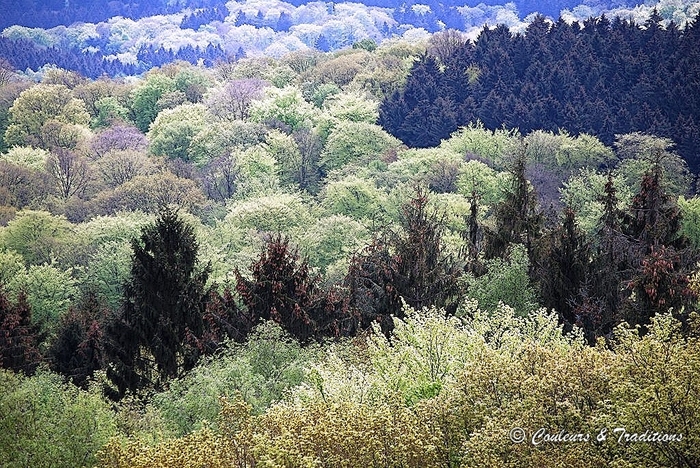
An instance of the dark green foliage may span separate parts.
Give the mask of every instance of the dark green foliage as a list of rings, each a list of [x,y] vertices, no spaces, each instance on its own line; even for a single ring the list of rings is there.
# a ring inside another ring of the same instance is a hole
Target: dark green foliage
[[[94,372],[102,368],[102,350],[103,326],[101,322],[108,316],[108,310],[95,294],[87,293],[85,297],[62,317],[58,330],[57,336],[49,349],[48,354],[52,370],[63,375],[72,381],[77,386],[86,389],[90,379],[94,376]]]
[[[536,240],[540,237],[543,221],[543,215],[538,211],[536,195],[525,176],[526,162],[524,151],[519,153],[511,169],[512,179],[511,189],[506,193],[504,200],[495,207],[495,228],[487,232],[487,241],[485,251],[487,258],[503,257],[509,245],[513,243],[524,244],[532,260]]]
[[[154,223],[144,228],[139,240],[133,240],[132,245],[133,254],[130,278],[125,286],[124,302],[122,308],[106,327],[105,351],[109,360],[108,375],[117,387],[119,397],[128,389],[133,390],[147,386],[161,388],[169,378],[177,377],[194,366],[200,354],[197,343],[204,331],[203,315],[205,310],[207,293],[205,286],[209,269],[200,267],[197,257],[198,247],[193,228],[184,221],[175,210],[165,208]]]
[[[342,292],[335,290],[323,291],[318,288],[319,278],[310,273],[308,263],[300,259],[298,252],[289,246],[289,240],[278,235],[269,239],[260,256],[251,266],[251,280],[247,279],[236,269],[236,289],[255,323],[261,320],[272,320],[278,323],[289,333],[302,342],[325,337],[351,336],[356,329],[356,319],[348,312],[347,301]]]
[[[33,374],[41,358],[37,345],[39,340],[37,327],[31,322],[31,309],[23,292],[19,294],[15,304],[11,303],[6,294],[0,289],[0,367],[27,374]]]
[[[583,325],[583,318],[577,315],[576,302],[585,291],[589,277],[591,256],[590,246],[585,236],[577,226],[574,212],[566,208],[561,225],[552,231],[546,239],[546,245],[540,253],[541,259],[537,269],[537,277],[539,281],[540,295],[544,306],[557,311],[562,321],[569,326],[576,325]]]
[[[445,60],[439,48],[422,57],[414,64],[403,91],[387,98],[380,107],[380,124],[390,133],[412,147],[433,146],[459,126],[480,120],[488,129],[517,128],[525,134],[538,129],[553,131],[564,129],[573,134],[587,133],[595,135],[608,145],[614,141],[615,135],[639,131],[673,139],[678,145],[678,151],[695,173],[700,167],[700,138],[697,131],[700,100],[698,85],[700,73],[700,42],[697,31],[700,27],[700,15],[682,31],[673,23],[664,29],[661,25],[659,15],[655,12],[643,26],[623,19],[591,18],[582,26],[561,20],[551,25],[541,16],[536,17],[523,34],[512,34],[503,24],[493,29],[484,28],[476,42],[455,43]]]
[[[627,322],[644,325],[649,325],[651,317],[672,307],[678,314],[682,306],[690,306],[697,297],[689,288],[689,276],[695,267],[697,256],[688,246],[688,240],[680,234],[681,222],[680,210],[675,199],[666,194],[661,183],[662,170],[660,164],[654,164],[651,170],[643,176],[639,193],[635,196],[622,226],[623,231],[630,240],[630,263],[633,268],[628,288],[635,293],[630,296],[625,308]]]
[[[242,307],[230,288],[226,287],[221,294],[212,289],[207,300],[206,310],[203,317],[205,330],[203,336],[198,342],[199,349],[205,354],[213,354],[228,337],[238,343],[244,343],[259,320],[244,307]]]
[[[461,297],[457,281],[462,270],[451,256],[447,254],[443,239],[445,224],[439,214],[428,209],[428,196],[422,189],[418,189],[414,197],[401,208],[401,230],[397,232],[389,231],[379,234],[365,250],[353,258],[346,280],[351,296],[351,306],[361,314],[361,327],[368,327],[373,322],[379,322],[385,333],[393,329],[390,316],[403,317],[403,302],[415,309],[433,306],[444,308],[449,315],[454,313]]]

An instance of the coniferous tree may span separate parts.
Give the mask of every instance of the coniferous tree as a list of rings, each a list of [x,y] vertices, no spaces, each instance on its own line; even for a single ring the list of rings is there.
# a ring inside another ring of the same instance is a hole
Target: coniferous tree
[[[272,320],[278,323],[293,336],[302,342],[329,337],[347,336],[353,334],[357,327],[355,318],[349,313],[345,297],[336,291],[322,291],[318,286],[319,278],[311,274],[308,263],[300,258],[298,252],[289,246],[289,240],[278,235],[269,239],[260,256],[251,266],[251,279],[246,278],[236,269],[236,290],[247,308],[250,319],[255,323],[261,320]]]
[[[573,305],[576,297],[586,285],[588,279],[590,255],[589,245],[584,235],[577,226],[573,210],[567,208],[564,212],[563,224],[552,232],[550,244],[541,255],[542,260],[539,266],[538,278],[542,303],[548,308],[556,310],[564,323],[568,326],[580,324],[581,320],[573,311]]]
[[[62,317],[57,336],[49,349],[48,353],[52,370],[65,376],[78,386],[86,388],[89,381],[97,370],[101,369],[103,364],[102,350],[103,327],[100,322],[108,315],[108,311],[95,294],[89,292],[78,304],[70,309],[66,315]]]
[[[154,222],[143,229],[140,238],[132,241],[132,262],[130,278],[125,285],[124,301],[121,309],[106,327],[105,352],[110,363],[107,369],[108,375],[117,387],[117,396],[122,396],[127,389],[134,390],[148,386],[162,388],[167,379],[177,377],[194,366],[200,354],[196,344],[204,332],[203,319],[207,294],[205,286],[209,269],[201,267],[197,259],[198,247],[193,227],[187,224],[175,210],[165,207]]]
[[[0,367],[27,374],[33,374],[41,358],[38,348],[38,330],[31,320],[31,309],[24,292],[20,292],[15,303],[11,303],[4,291],[0,290]]]
[[[680,234],[681,222],[680,210],[675,200],[666,194],[662,184],[662,167],[659,160],[642,178],[640,190],[633,199],[628,214],[623,223],[623,231],[631,240],[631,263],[632,269],[629,286],[632,293],[625,305],[625,317],[628,322],[635,324],[648,325],[652,316],[672,308],[678,313],[682,307],[690,305],[697,298],[689,287],[689,277],[698,257],[688,246],[688,240]]]
[[[536,240],[540,235],[543,219],[542,214],[538,211],[536,196],[526,177],[526,159],[525,152],[521,150],[515,160],[511,170],[512,180],[510,189],[506,194],[505,199],[496,206],[496,215],[495,228],[487,233],[488,239],[485,253],[487,258],[503,257],[509,245],[513,243],[524,244],[532,260]]]
[[[607,335],[621,319],[620,309],[627,292],[624,287],[624,280],[629,277],[628,255],[629,251],[629,239],[622,233],[621,222],[623,213],[618,207],[617,192],[612,174],[609,174],[601,200],[603,204],[603,213],[599,221],[595,237],[597,241],[592,257],[592,267],[589,287],[581,291],[574,304],[574,312],[582,325],[591,343],[597,337]]]
[[[350,290],[351,307],[361,312],[361,325],[366,328],[373,322],[379,322],[384,332],[389,333],[393,327],[390,316],[403,317],[403,302],[415,309],[433,306],[444,308],[449,315],[455,312],[461,296],[457,280],[462,271],[455,260],[448,254],[443,240],[444,221],[439,214],[430,210],[426,193],[420,187],[413,198],[402,207],[399,232],[388,231],[379,234],[365,250],[353,258],[346,279],[346,284]]]

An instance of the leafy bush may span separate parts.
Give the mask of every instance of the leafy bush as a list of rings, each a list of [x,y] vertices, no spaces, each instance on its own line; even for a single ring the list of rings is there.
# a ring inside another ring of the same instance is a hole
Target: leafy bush
[[[43,371],[30,378],[0,369],[0,459],[6,468],[32,467],[73,468],[94,466],[96,453],[116,432],[115,419],[109,405],[96,390],[83,391],[69,384],[63,384],[57,375]]]

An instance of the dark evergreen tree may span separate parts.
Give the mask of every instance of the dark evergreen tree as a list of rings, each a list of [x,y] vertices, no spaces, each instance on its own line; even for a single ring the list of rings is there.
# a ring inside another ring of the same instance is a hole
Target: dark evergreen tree
[[[543,221],[543,217],[537,206],[536,194],[530,185],[526,177],[526,158],[525,153],[522,148],[516,157],[511,170],[512,181],[510,189],[506,194],[504,200],[495,207],[495,228],[487,232],[487,243],[485,251],[487,258],[504,257],[510,243],[519,243],[525,246],[532,261],[536,239],[540,237]]]
[[[552,26],[541,16],[536,17],[523,34],[512,34],[507,27],[484,28],[475,43],[451,41],[444,54],[434,47],[446,33],[431,40],[433,53],[424,55],[414,64],[402,92],[388,95],[380,108],[380,123],[392,134],[410,146],[432,146],[458,126],[479,120],[492,131],[505,125],[526,132],[536,129],[555,131],[563,128],[573,134],[588,133],[596,135],[606,144],[612,144],[616,135],[637,131],[656,134],[673,139],[693,172],[700,167],[698,140],[685,124],[700,115],[700,45],[697,19],[681,30],[672,23],[663,28],[659,14],[655,12],[643,26],[617,18],[612,22],[603,16],[587,20],[582,27],[576,23],[569,25],[560,20]],[[410,16],[410,7],[396,12],[398,19],[402,14]],[[435,56],[439,57],[440,66],[435,66]]]
[[[39,336],[37,327],[32,323],[30,306],[24,293],[20,292],[15,303],[11,303],[4,291],[0,290],[0,367],[29,375],[33,373],[41,360],[41,356],[38,349]]]
[[[576,315],[576,303],[577,297],[587,290],[591,257],[589,244],[584,235],[577,226],[574,212],[568,208],[564,211],[563,223],[544,239],[546,244],[540,253],[541,259],[537,267],[537,281],[539,285],[541,302],[546,307],[556,310],[560,317],[567,327],[575,325],[583,325],[583,318]]]
[[[662,166],[659,160],[642,178],[640,190],[633,199],[628,213],[624,220],[623,231],[631,240],[630,250],[632,270],[629,285],[631,294],[625,308],[625,318],[629,323],[647,325],[655,314],[672,308],[678,313],[682,307],[691,305],[697,297],[689,288],[689,277],[697,261],[697,255],[689,248],[687,239],[680,234],[681,215],[675,199],[666,194],[662,184]]]
[[[109,315],[108,310],[93,293],[87,293],[85,297],[62,317],[58,330],[57,336],[49,348],[48,355],[52,370],[63,375],[82,388],[86,388],[95,371],[101,369],[103,364],[102,349],[103,328],[100,322]]]
[[[348,311],[346,298],[336,290],[322,291],[318,286],[319,278],[310,273],[308,263],[300,258],[298,252],[289,246],[289,240],[278,235],[268,240],[259,258],[251,266],[251,280],[245,277],[236,269],[236,290],[247,309],[251,321],[272,320],[278,323],[293,336],[303,343],[314,339],[353,335],[357,327],[356,320]]]
[[[444,219],[429,208],[427,195],[420,187],[413,198],[403,206],[400,220],[401,228],[399,232],[388,231],[379,234],[365,250],[353,258],[345,283],[350,290],[351,307],[361,313],[361,325],[366,328],[373,322],[379,322],[386,334],[394,327],[390,316],[403,317],[403,302],[415,309],[432,306],[444,308],[449,315],[455,312],[461,296],[457,281],[462,269],[452,257],[448,255],[442,238],[444,231]]]
[[[315,43],[315,48],[323,52],[328,52],[331,50],[331,46],[328,41],[328,40],[325,35],[321,34],[317,39]]]
[[[293,26],[293,22],[291,17],[287,12],[282,11],[277,21],[275,30],[284,32],[288,31]]]
[[[573,312],[583,328],[590,343],[593,344],[597,337],[609,336],[614,326],[622,320],[621,307],[628,294],[624,284],[629,275],[629,239],[622,233],[621,224],[623,213],[618,207],[617,192],[612,174],[609,174],[601,199],[604,208],[594,237],[595,245],[592,255],[590,278],[585,287],[579,293],[572,305]]]
[[[168,379],[177,377],[194,366],[200,354],[197,348],[197,342],[204,332],[203,317],[206,304],[207,291],[205,286],[208,275],[208,267],[202,267],[197,260],[198,246],[193,229],[174,209],[164,208],[155,222],[143,229],[140,238],[132,241],[132,262],[130,278],[124,287],[124,299],[122,308],[108,324],[105,331],[105,351],[109,362],[108,375],[117,387],[117,396],[122,396],[127,389],[134,390],[149,386],[160,390]]]

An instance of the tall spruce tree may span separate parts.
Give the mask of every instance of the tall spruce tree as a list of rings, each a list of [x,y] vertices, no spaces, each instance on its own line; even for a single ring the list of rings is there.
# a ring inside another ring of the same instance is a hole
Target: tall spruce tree
[[[595,237],[597,241],[592,252],[591,275],[588,288],[582,290],[573,308],[591,343],[598,337],[608,335],[621,319],[621,306],[625,299],[627,292],[623,286],[629,275],[629,238],[622,233],[621,221],[624,214],[618,207],[617,191],[612,174],[610,173],[600,200],[603,205],[603,213],[599,220]]]
[[[251,279],[246,278],[236,269],[236,289],[247,309],[247,323],[254,325],[260,320],[272,320],[278,323],[293,336],[301,342],[307,342],[313,339],[353,335],[357,328],[357,320],[348,310],[346,296],[336,289],[325,291],[318,287],[319,278],[311,273],[307,261],[300,258],[297,250],[290,247],[289,240],[278,234],[268,240],[260,256],[251,266]]]
[[[140,238],[132,241],[132,263],[130,277],[126,284],[122,308],[106,328],[105,350],[110,363],[107,369],[108,376],[117,387],[117,397],[122,396],[126,390],[136,390],[147,386],[160,389],[168,379],[177,377],[194,366],[200,354],[197,344],[204,332],[203,318],[208,293],[205,286],[209,269],[200,265],[197,258],[198,246],[193,228],[182,219],[176,210],[165,208],[161,212],[155,222],[143,229]]]
[[[568,208],[564,212],[562,224],[552,232],[548,245],[541,254],[542,259],[539,265],[538,277],[542,302],[547,308],[551,308],[557,311],[562,321],[568,326],[576,324],[581,324],[582,318],[577,316],[575,310],[575,300],[585,287],[588,279],[590,267],[590,246],[583,233],[577,226],[574,211]]]
[[[11,303],[5,292],[0,289],[0,367],[27,374],[33,374],[41,359],[38,347],[38,328],[31,322],[31,309],[28,303],[25,293],[21,292],[15,303]]]
[[[402,207],[400,222],[401,230],[397,231],[388,230],[378,234],[367,248],[352,259],[345,285],[350,289],[350,306],[361,313],[361,326],[366,327],[373,322],[379,322],[384,332],[388,333],[394,328],[390,316],[403,317],[403,302],[415,309],[433,306],[444,308],[448,314],[454,314],[461,297],[461,291],[458,285],[458,279],[464,269],[447,253],[443,238],[445,222],[440,215],[428,207],[429,198],[423,189],[419,188],[412,199]]]
[[[103,328],[101,322],[108,314],[108,310],[95,293],[89,291],[79,302],[72,307],[61,319],[57,335],[53,341],[48,351],[51,369],[70,379],[74,384],[86,389],[96,370],[102,369],[102,348]]]
[[[642,178],[640,190],[633,199],[628,214],[624,219],[623,231],[631,240],[630,250],[632,270],[628,288],[633,292],[625,304],[625,319],[632,324],[647,325],[655,314],[666,311],[672,307],[677,314],[685,306],[689,305],[697,298],[689,287],[689,277],[697,260],[697,255],[688,245],[687,239],[680,234],[681,220],[680,210],[675,199],[666,194],[662,184],[662,165],[658,161]]]
[[[543,218],[537,207],[537,199],[534,191],[526,177],[526,158],[523,146],[516,157],[511,169],[512,179],[510,190],[506,194],[505,199],[496,206],[496,228],[487,233],[488,237],[486,248],[486,258],[504,257],[510,243],[519,243],[525,246],[532,261],[536,239],[540,237]]]

